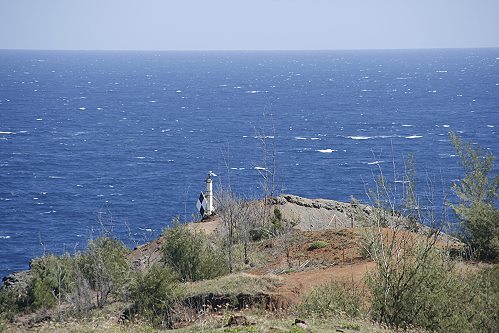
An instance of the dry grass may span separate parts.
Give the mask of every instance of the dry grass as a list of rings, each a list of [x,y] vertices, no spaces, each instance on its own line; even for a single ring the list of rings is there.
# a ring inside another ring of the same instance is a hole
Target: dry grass
[[[244,294],[253,295],[259,293],[264,293],[269,291],[279,285],[281,280],[278,276],[272,275],[259,276],[243,273],[238,273],[224,276],[214,279],[188,283],[184,284],[187,295],[191,296],[196,295],[216,294],[221,295],[233,295]]]
[[[191,326],[174,330],[158,330],[145,323],[118,324],[115,320],[98,317],[91,319],[59,323],[57,322],[47,322],[35,327],[29,329],[27,328],[11,326],[6,326],[6,330],[0,332],[24,333],[28,332],[53,333],[136,333],[171,332],[182,333],[220,333],[224,332],[229,333],[262,333],[266,332],[287,333],[303,333],[304,331],[293,325],[295,317],[286,316],[278,318],[274,313],[258,313],[249,311],[235,313],[231,312],[227,312],[217,316],[211,316],[203,317]],[[382,328],[367,321],[351,319],[311,319],[309,320],[305,318],[313,333],[340,332],[351,333],[355,332],[362,333],[394,333],[394,331]],[[248,326],[230,327],[224,327],[228,320],[233,315],[244,315],[253,325]]]

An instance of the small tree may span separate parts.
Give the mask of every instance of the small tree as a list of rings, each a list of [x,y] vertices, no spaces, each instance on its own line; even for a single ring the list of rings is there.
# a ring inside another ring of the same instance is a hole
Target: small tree
[[[452,207],[460,219],[464,234],[463,238],[476,252],[477,258],[497,260],[499,253],[499,212],[495,205],[498,195],[497,191],[499,184],[499,176],[493,174],[495,157],[491,153],[484,150],[478,146],[474,147],[472,144],[464,142],[454,133],[450,133],[451,142],[459,156],[461,165],[465,173],[463,178],[461,178],[459,183],[453,183],[453,189],[461,201],[459,204]]]
[[[163,263],[168,266],[179,275],[180,281],[194,281],[213,278],[223,274],[228,270],[221,254],[214,244],[210,242],[205,234],[201,232],[189,230],[185,225],[181,225],[176,222],[172,228],[165,229],[163,236],[165,241],[161,249]]]
[[[172,309],[180,297],[180,289],[177,275],[170,267],[160,267],[155,265],[147,272],[138,272],[136,275],[131,287],[131,299],[134,303],[133,311],[139,315],[150,321],[153,325],[163,328],[172,328],[174,321]]]
[[[248,206],[244,201],[231,191],[229,186],[229,190],[220,189],[216,197],[217,203],[217,213],[221,221],[226,234],[227,264],[230,273],[232,273],[234,269],[234,245],[238,239],[237,231],[243,224],[243,220],[245,219]]]
[[[107,301],[109,296],[113,294],[117,295],[126,282],[130,272],[130,268],[129,263],[126,257],[128,250],[123,243],[115,239],[104,237],[100,237],[90,242],[86,252],[79,257],[79,264],[83,273],[89,283],[92,289],[96,291],[96,299],[98,307],[102,307]]]
[[[446,280],[453,268],[444,251],[439,250],[436,245],[440,237],[441,223],[437,223],[432,194],[428,198],[428,209],[422,211],[416,192],[414,180],[416,176],[412,157],[410,157],[402,176],[397,177],[394,169],[393,182],[383,175],[381,168],[380,173],[375,182],[375,188],[368,193],[374,205],[374,209],[367,222],[364,251],[376,263],[376,269],[367,275],[367,283],[372,295],[371,315],[373,319],[397,328],[408,328],[412,326],[434,329],[435,322],[432,318],[433,314],[428,310],[434,302],[432,296],[445,291]],[[414,226],[424,223],[434,228],[416,233],[408,230],[418,230]],[[406,185],[401,188],[397,187],[400,178]],[[430,186],[427,193],[433,193],[434,189]],[[442,317],[435,317],[438,322]]]
[[[257,137],[259,141],[260,147],[261,158],[260,162],[261,166],[256,168],[261,178],[260,185],[263,193],[263,204],[261,207],[259,220],[264,228],[272,217],[272,204],[271,199],[276,195],[277,189],[277,156],[276,131],[272,116],[273,115],[263,112],[264,122],[260,129],[256,129]],[[269,130],[267,126],[271,126],[270,131],[271,135],[267,134]],[[268,114],[270,118],[267,119]]]
[[[72,280],[74,276],[73,258],[68,255],[60,256],[49,255],[33,260],[30,264],[33,277],[31,288],[31,294],[33,305],[36,309],[48,309],[57,305],[60,312],[62,302],[64,298],[72,289]]]

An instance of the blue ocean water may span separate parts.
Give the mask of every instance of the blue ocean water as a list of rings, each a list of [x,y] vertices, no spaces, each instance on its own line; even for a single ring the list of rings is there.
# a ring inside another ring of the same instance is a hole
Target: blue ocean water
[[[351,195],[365,201],[367,187],[378,167],[392,169],[392,160],[399,162],[414,153],[418,173],[442,186],[451,199],[450,185],[462,174],[449,140],[449,132],[453,131],[498,155],[499,145],[496,134],[499,124],[499,49],[458,49],[452,50],[336,51],[310,52],[106,52],[0,51],[0,275],[27,268],[29,259],[45,252],[75,251],[84,247],[88,239],[96,235],[103,224],[130,245],[152,239],[177,215],[186,220],[196,211],[195,204],[207,172],[212,169],[226,183],[229,171],[232,188],[249,198],[261,194],[259,168],[263,167],[260,146],[262,135],[277,146],[277,184],[280,191],[308,197],[318,197],[349,201]]]

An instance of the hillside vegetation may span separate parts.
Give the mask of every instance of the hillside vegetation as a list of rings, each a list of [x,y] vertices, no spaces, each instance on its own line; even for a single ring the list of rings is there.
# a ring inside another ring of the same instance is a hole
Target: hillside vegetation
[[[49,255],[32,260],[29,271],[17,273],[5,278],[0,293],[0,332],[21,332],[34,330],[44,332],[153,332],[172,329],[183,332],[368,332],[422,331],[429,332],[499,332],[499,267],[498,263],[499,222],[496,204],[498,178],[493,176],[493,156],[452,136],[452,140],[464,166],[464,178],[453,187],[461,201],[453,207],[462,225],[455,237],[443,232],[445,214],[438,214],[430,208],[422,209],[424,203],[416,195],[417,178],[411,160],[406,161],[402,179],[403,188],[397,187],[381,172],[370,192],[371,206],[353,199],[348,203],[319,199],[306,199],[291,195],[274,196],[268,191],[261,200],[243,200],[228,190],[218,194],[217,214],[197,223],[180,224],[176,220],[158,239],[131,250],[115,239],[105,236],[91,240],[85,251],[61,256]]]

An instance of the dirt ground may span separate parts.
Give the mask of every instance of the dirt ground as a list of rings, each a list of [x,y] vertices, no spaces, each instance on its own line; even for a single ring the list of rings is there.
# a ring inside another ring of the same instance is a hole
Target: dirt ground
[[[316,199],[307,199],[289,195],[285,195],[275,199],[274,205],[280,209],[285,219],[292,220],[298,218],[299,222],[290,234],[276,239],[271,239],[260,242],[254,251],[266,259],[256,263],[244,271],[250,274],[261,276],[269,274],[278,274],[283,282],[271,293],[281,301],[283,307],[299,303],[303,296],[313,288],[332,280],[354,285],[361,290],[365,287],[363,279],[367,271],[374,269],[374,262],[362,256],[363,240],[366,236],[366,229],[361,226],[359,221],[368,219],[371,212],[370,207],[363,205],[355,205],[328,200]],[[160,260],[160,249],[164,239],[160,238],[137,248],[129,255],[134,268],[145,269]],[[210,235],[216,232],[222,226],[219,217],[214,215],[200,222],[187,224],[189,229]],[[406,242],[422,236],[403,229],[397,232],[397,237]],[[393,229],[382,229],[383,236],[389,243],[393,238]],[[312,249],[311,244],[317,241],[322,242],[322,247]],[[447,243],[454,240],[444,237]]]
[[[362,280],[366,272],[374,267],[373,262],[363,258],[360,251],[362,232],[362,228],[345,228],[341,229],[330,229],[315,231],[304,231],[296,229],[286,238],[272,239],[260,242],[255,250],[269,258],[263,265],[247,270],[247,273],[261,276],[269,274],[278,274],[281,278],[281,283],[271,292],[274,298],[279,299],[280,307],[286,308],[291,305],[298,304],[304,295],[315,287],[333,280],[349,284],[362,285]],[[156,240],[135,249],[129,256],[135,268],[144,268],[160,260],[160,249],[163,241],[161,237]],[[212,218],[205,222],[190,224],[189,228],[211,234],[217,227],[219,222],[217,218]],[[325,247],[314,249],[309,248],[314,241],[322,241]]]

